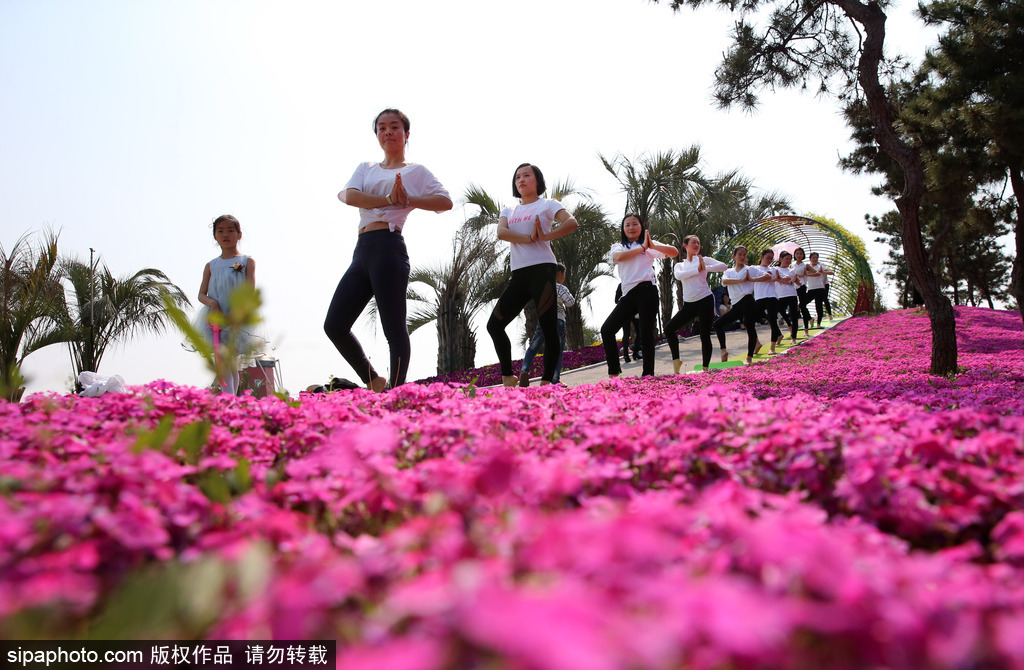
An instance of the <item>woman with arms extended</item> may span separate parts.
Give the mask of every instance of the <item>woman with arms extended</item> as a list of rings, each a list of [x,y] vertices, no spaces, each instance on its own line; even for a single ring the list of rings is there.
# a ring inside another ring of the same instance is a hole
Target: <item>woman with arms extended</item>
[[[409,260],[402,232],[408,214],[414,209],[440,212],[452,209],[452,201],[447,191],[428,169],[419,164],[406,162],[405,153],[411,128],[408,117],[397,109],[386,109],[376,116],[373,126],[379,143],[384,152],[384,161],[361,163],[338,196],[342,202],[359,209],[358,237],[350,266],[339,282],[326,316],[324,330],[335,346],[365,384],[376,392],[405,383],[411,349],[406,320],[406,295],[410,270]],[[387,383],[371,365],[350,329],[372,296],[375,300],[381,325],[390,348],[390,374]]]
[[[747,257],[747,249],[741,245],[734,249],[733,256],[734,266],[724,271],[722,283],[727,287],[732,306],[728,312],[721,316],[715,324],[715,328],[721,351],[721,361],[729,361],[729,353],[726,346],[725,328],[734,322],[742,321],[747,333],[747,351],[746,364],[751,364],[755,353],[760,349],[756,328],[756,318],[757,312],[753,296],[753,285],[749,280],[749,270],[746,265]]]
[[[511,277],[486,324],[500,362],[503,385],[515,387],[520,379],[512,371],[511,343],[505,329],[519,314],[530,299],[534,300],[544,338],[544,370],[540,385],[552,383],[559,356],[559,341],[557,327],[556,261],[550,242],[575,231],[579,224],[558,201],[540,197],[547,191],[543,175],[537,167],[529,163],[523,163],[515,170],[512,186],[513,196],[520,200],[519,206],[504,209],[500,212],[497,237],[511,244]]]
[[[676,264],[673,270],[675,278],[683,284],[683,308],[666,324],[666,334],[673,361],[673,371],[678,374],[682,365],[679,355],[679,344],[676,332],[684,325],[695,318],[699,318],[699,330],[702,349],[702,366],[704,371],[708,370],[712,353],[711,329],[714,318],[714,296],[707,282],[707,272],[724,272],[728,267],[725,263],[700,255],[701,246],[699,238],[695,235],[688,235],[683,241],[683,246],[686,252],[686,260]]]
[[[604,322],[601,329],[609,375],[616,378],[621,372],[615,334],[639,312],[639,331],[637,335],[641,345],[643,365],[642,376],[653,376],[655,359],[654,348],[654,330],[659,301],[655,274],[652,263],[659,258],[678,256],[678,250],[673,246],[660,244],[652,240],[642,219],[637,214],[627,213],[620,226],[620,242],[612,245],[611,254],[621,282],[622,296],[611,313]]]

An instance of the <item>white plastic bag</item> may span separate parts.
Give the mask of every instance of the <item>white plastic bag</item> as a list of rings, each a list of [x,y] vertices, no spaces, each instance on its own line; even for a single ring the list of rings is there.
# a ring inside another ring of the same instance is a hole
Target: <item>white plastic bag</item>
[[[127,392],[125,385],[125,380],[119,375],[107,376],[88,371],[84,371],[80,374],[78,382],[83,386],[82,396],[91,397],[97,397],[107,393],[120,393]]]

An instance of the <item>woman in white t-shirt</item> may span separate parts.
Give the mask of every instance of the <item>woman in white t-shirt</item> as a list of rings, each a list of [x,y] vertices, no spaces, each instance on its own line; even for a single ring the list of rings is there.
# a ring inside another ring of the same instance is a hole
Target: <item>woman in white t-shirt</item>
[[[807,302],[814,301],[816,310],[817,322],[817,327],[820,328],[824,312],[824,302],[826,294],[825,283],[826,275],[833,274],[824,264],[818,262],[819,255],[816,253],[811,253],[806,271],[807,279]]]
[[[359,208],[358,236],[351,264],[339,282],[326,316],[324,330],[334,345],[366,385],[376,392],[403,384],[407,373],[411,348],[406,319],[406,296],[410,271],[409,259],[401,232],[408,214],[414,209],[440,212],[452,209],[452,200],[443,185],[422,165],[406,162],[405,155],[410,126],[409,118],[397,109],[386,109],[376,116],[373,126],[379,143],[384,152],[384,161],[361,163],[337,198],[345,204]],[[376,302],[379,319],[390,349],[390,373],[387,382],[371,365],[350,329],[372,296]]]
[[[637,214],[627,213],[620,226],[620,242],[612,245],[611,256],[621,282],[622,295],[612,312],[600,327],[610,376],[615,377],[621,373],[615,336],[617,332],[639,312],[639,332],[637,336],[641,344],[643,365],[642,376],[653,376],[655,359],[654,346],[654,330],[659,302],[655,274],[652,263],[657,259],[678,256],[678,251],[674,246],[659,244],[651,239],[644,222]]]
[[[733,255],[734,267],[727,269],[723,274],[722,284],[727,287],[732,306],[729,311],[721,316],[715,324],[715,329],[721,349],[721,361],[729,361],[729,353],[726,346],[725,327],[741,319],[747,332],[747,351],[746,364],[751,364],[755,353],[760,349],[756,328],[757,311],[753,295],[753,285],[749,280],[749,269],[746,265],[748,252],[745,246],[739,246],[734,249]]]
[[[775,283],[778,276],[778,268],[771,267],[774,257],[774,252],[770,249],[765,249],[761,255],[760,265],[751,268],[749,273],[750,281],[754,283],[754,296],[758,319],[763,314],[768,320],[771,331],[770,354],[776,354],[775,347],[782,342],[783,335],[778,324],[778,302],[775,287]]]
[[[696,317],[699,322],[699,330],[702,349],[702,364],[704,372],[708,370],[713,348],[711,337],[711,331],[714,320],[714,296],[707,282],[707,272],[723,272],[728,269],[727,265],[710,257],[700,256],[701,247],[699,238],[695,235],[688,235],[683,241],[683,246],[686,251],[686,259],[673,267],[674,277],[683,284],[683,308],[666,324],[666,335],[673,361],[674,372],[679,374],[681,367],[677,331]]]
[[[512,370],[511,344],[505,329],[520,313],[530,299],[534,300],[545,341],[541,385],[552,383],[559,356],[559,339],[557,329],[556,259],[551,248],[551,241],[568,235],[578,227],[577,221],[558,201],[540,197],[546,190],[543,174],[536,166],[524,162],[515,171],[512,184],[513,196],[520,199],[520,204],[514,208],[505,208],[500,212],[497,237],[511,244],[511,277],[486,324],[500,362],[503,385],[516,386],[520,378]]]
[[[791,344],[795,344],[798,327],[798,318],[799,307],[797,293],[800,280],[791,266],[792,256],[788,251],[782,251],[780,255],[778,273],[776,281],[776,291],[778,300],[779,312],[785,316],[790,324]]]
[[[809,300],[807,296],[805,252],[801,247],[797,247],[793,252],[793,262],[791,266],[794,276],[800,280],[800,284],[797,289],[798,304],[800,313],[804,323],[805,337],[809,337],[809,326],[811,319],[809,312],[806,306]]]

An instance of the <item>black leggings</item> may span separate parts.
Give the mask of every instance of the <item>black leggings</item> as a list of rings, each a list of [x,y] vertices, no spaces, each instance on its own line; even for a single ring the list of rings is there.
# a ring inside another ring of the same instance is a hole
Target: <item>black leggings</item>
[[[679,360],[679,342],[676,332],[695,318],[699,319],[699,330],[702,349],[702,355],[703,367],[707,368],[710,364],[712,351],[711,329],[714,318],[714,295],[709,295],[702,299],[694,302],[684,302],[682,308],[669,322],[666,326],[666,335],[673,360]]]
[[[797,296],[790,296],[786,297],[778,298],[778,310],[784,315],[788,314],[788,320],[790,327],[791,335],[791,339],[796,339],[798,327],[798,319],[799,305]]]
[[[815,304],[817,319],[817,325],[820,326],[824,313],[824,302],[826,295],[826,290],[823,288],[808,289],[802,303],[806,313],[806,304],[813,300]],[[804,321],[810,320],[809,315],[808,311]]]
[[[767,319],[769,323],[771,331],[771,336],[773,343],[783,336],[778,324],[778,299],[775,297],[767,297],[755,301],[758,318],[763,314]]]
[[[406,320],[406,294],[411,270],[404,240],[399,231],[379,230],[359,234],[350,266],[339,282],[327,313],[324,325],[325,332],[337,349],[365,384],[379,376],[370,363],[361,346],[350,330],[372,296],[376,302],[379,321],[390,348],[390,386],[395,387],[405,383],[411,349]]]
[[[738,301],[733,304],[729,311],[722,315],[715,324],[715,330],[722,350],[727,350],[725,331],[726,326],[741,320],[746,329],[748,341],[747,355],[748,359],[753,356],[758,338],[756,328],[756,308],[752,294],[746,294]]]
[[[626,327],[639,310],[639,330],[638,337],[643,353],[643,369],[642,376],[653,376],[655,359],[654,348],[654,332],[656,317],[659,305],[658,292],[652,282],[647,281],[637,285],[619,300],[612,312],[603,323],[601,331],[609,374],[621,374],[621,369],[615,335],[620,328]]]
[[[811,319],[809,312],[806,307],[808,301],[807,297],[807,290],[805,285],[800,285],[797,290],[797,294],[799,311],[804,323],[804,329],[808,330]]]
[[[512,376],[511,344],[505,329],[520,313],[531,298],[536,304],[540,326],[545,338],[543,361],[544,369],[542,381],[552,382],[559,357],[560,341],[557,329],[557,310],[555,281],[556,265],[551,263],[528,266],[512,271],[511,278],[499,299],[487,323],[487,330],[493,341],[499,360],[502,376]]]

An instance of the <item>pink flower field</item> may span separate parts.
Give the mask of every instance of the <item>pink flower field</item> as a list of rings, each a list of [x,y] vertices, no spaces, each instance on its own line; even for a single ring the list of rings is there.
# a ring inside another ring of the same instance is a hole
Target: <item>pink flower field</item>
[[[0,637],[338,639],[338,668],[512,668],[564,669],[665,668],[1024,668],[1024,334],[1019,313],[957,307],[962,373],[951,379],[929,376],[930,331],[927,317],[908,310],[849,320],[788,353],[752,367],[662,378],[609,380],[594,386],[482,390],[467,386],[409,384],[381,396],[358,390],[292,400],[234,398],[159,382],[100,399],[36,394],[22,404],[0,404]]]

